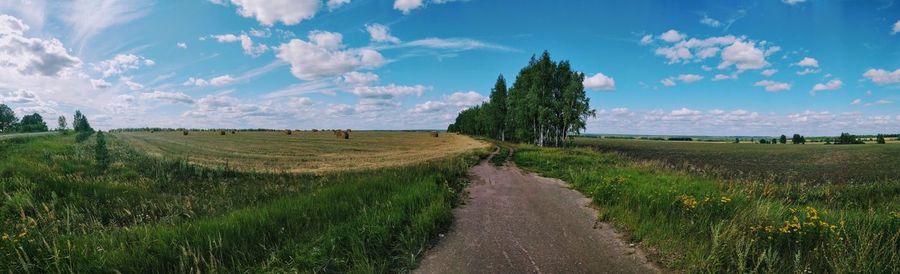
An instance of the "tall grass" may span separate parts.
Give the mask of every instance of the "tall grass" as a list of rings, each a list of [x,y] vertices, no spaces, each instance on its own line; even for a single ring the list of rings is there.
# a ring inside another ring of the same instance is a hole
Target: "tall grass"
[[[127,146],[112,134],[108,136],[112,161],[106,173],[95,170],[93,138],[77,145],[73,135],[0,140],[0,203],[0,272],[26,273],[31,272],[213,272],[399,272],[414,266],[424,250],[452,221],[451,209],[465,184],[463,174],[478,158],[474,152],[408,166],[366,171],[330,173],[323,175],[245,172],[223,167],[200,167],[181,160],[150,157]]]
[[[666,164],[649,161],[636,162],[614,154],[597,152],[586,149],[542,149],[521,146],[515,153],[514,160],[521,167],[570,182],[576,189],[590,196],[600,209],[602,220],[611,222],[626,231],[632,241],[643,242],[659,262],[671,268],[694,272],[743,273],[781,273],[900,273],[900,181],[834,185],[803,185],[734,180],[723,180],[667,168]]]

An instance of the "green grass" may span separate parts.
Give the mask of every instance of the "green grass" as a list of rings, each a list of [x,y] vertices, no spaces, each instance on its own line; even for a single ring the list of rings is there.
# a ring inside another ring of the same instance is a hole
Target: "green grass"
[[[491,159],[492,164],[499,167],[504,165],[509,157],[510,151],[510,145],[505,143],[501,143],[497,142],[497,152]]]
[[[781,144],[774,145],[741,143],[678,142],[639,140],[626,140],[591,138],[575,138],[574,146],[590,147],[601,151],[620,153],[635,159],[660,161],[672,167],[704,173],[722,178],[778,182],[837,183],[866,183],[900,178],[900,144],[833,145],[809,144],[803,145]]]
[[[85,273],[114,271],[156,273],[189,272],[312,272],[343,273],[402,272],[414,267],[425,249],[452,221],[451,209],[465,184],[464,173],[487,150],[470,151],[409,165],[387,168],[314,174],[252,172],[190,164],[186,161],[149,156],[132,148],[115,134],[108,135],[113,163],[107,172],[94,170],[93,138],[76,145],[73,135],[7,139],[0,141],[0,237],[0,273],[63,272]]]
[[[545,149],[524,146],[517,149],[513,157],[517,165],[545,176],[563,179],[581,192],[591,197],[600,210],[602,220],[611,222],[628,233],[630,240],[643,243],[654,259],[669,268],[690,272],[741,273],[757,272],[778,273],[900,273],[900,181],[896,178],[884,181],[852,184],[828,184],[814,185],[726,180],[678,169],[672,169],[670,165],[653,161],[637,161],[615,154],[597,152],[589,149]]]

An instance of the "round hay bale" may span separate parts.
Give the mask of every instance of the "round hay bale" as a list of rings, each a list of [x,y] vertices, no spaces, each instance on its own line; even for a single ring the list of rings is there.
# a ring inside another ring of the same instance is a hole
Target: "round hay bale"
[[[286,135],[292,135],[292,130],[287,130],[285,131]]]
[[[312,129],[312,132],[317,132],[320,130],[316,129]]]
[[[220,135],[224,135],[222,136],[226,135],[226,133],[223,129],[223,131],[220,131]]]
[[[432,131],[434,132],[430,132],[430,135],[435,138],[438,138],[439,137],[439,133],[436,131]]]
[[[232,134],[236,134],[236,131],[232,130],[231,133]]]
[[[335,136],[339,139],[349,139],[350,132],[343,131],[337,130],[339,131],[335,131]]]
[[[190,133],[186,130],[184,130],[183,133],[184,136],[186,136]]]

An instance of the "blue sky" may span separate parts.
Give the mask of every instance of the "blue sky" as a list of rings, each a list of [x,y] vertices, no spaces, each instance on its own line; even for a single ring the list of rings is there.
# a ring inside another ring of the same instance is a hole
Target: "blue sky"
[[[535,54],[547,49],[555,59],[567,59],[588,77],[585,84],[598,117],[588,120],[588,133],[747,135],[867,133],[900,131],[900,4],[893,1],[595,1],[311,0],[73,1],[1,0],[0,9],[0,102],[12,106],[20,116],[33,112],[41,113],[49,122],[80,109],[100,128],[157,126],[178,127],[413,129],[444,129],[460,110],[484,101],[498,74],[504,74],[511,84],[518,70]]]

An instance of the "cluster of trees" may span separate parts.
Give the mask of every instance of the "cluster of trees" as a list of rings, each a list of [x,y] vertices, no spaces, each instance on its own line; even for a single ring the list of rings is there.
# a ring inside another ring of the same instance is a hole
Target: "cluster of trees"
[[[540,58],[532,57],[527,66],[520,70],[512,86],[508,90],[505,78],[500,74],[491,93],[489,101],[461,112],[453,124],[449,125],[448,131],[494,138],[505,141],[532,143],[539,146],[560,146],[573,134],[579,134],[586,126],[586,118],[595,116],[595,111],[591,109],[583,86],[584,74],[573,70],[568,61],[555,62],[550,58],[550,54],[545,51]]]
[[[24,116],[20,119],[16,116],[14,111],[5,104],[0,104],[0,133],[25,132],[45,132],[50,130],[41,115],[36,113]],[[86,118],[80,111],[76,111],[73,122],[74,130],[78,132],[94,132]],[[58,127],[57,130],[64,131],[67,127],[67,120],[65,116],[59,116],[57,120]]]

